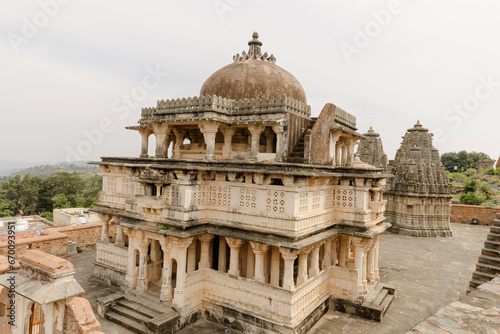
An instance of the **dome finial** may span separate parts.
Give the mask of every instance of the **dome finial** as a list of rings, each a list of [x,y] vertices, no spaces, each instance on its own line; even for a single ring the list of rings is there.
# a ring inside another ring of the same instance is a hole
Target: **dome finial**
[[[261,50],[262,42],[258,39],[260,35],[256,32],[253,32],[252,36],[252,40],[248,42],[249,48],[248,53],[244,51],[241,56],[237,54],[233,57],[233,61],[236,62],[251,59],[255,59],[266,60],[273,64],[276,62],[276,58],[272,53],[269,57],[266,51],[263,55]]]
[[[248,43],[249,46],[255,45],[262,46],[262,42],[258,41],[259,35],[257,32],[253,32],[252,37],[253,39],[250,41]]]

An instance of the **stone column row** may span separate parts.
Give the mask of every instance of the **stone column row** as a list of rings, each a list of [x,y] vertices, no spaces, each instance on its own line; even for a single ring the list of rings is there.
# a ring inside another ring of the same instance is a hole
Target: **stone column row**
[[[141,153],[140,157],[148,157],[149,135],[154,134],[156,138],[156,143],[155,156],[158,158],[166,158],[168,149],[170,142],[170,135],[172,132],[175,137],[175,144],[173,152],[176,158],[180,158],[180,148],[184,139],[185,132],[180,129],[172,127],[165,123],[155,123],[150,127],[137,129],[142,137]],[[199,124],[200,132],[203,134],[206,146],[206,154],[205,158],[210,161],[215,160],[215,139],[216,135],[219,130],[220,123],[213,121],[206,121]],[[247,127],[251,135],[250,160],[255,161],[258,155],[260,134],[265,130],[265,125],[252,124]],[[282,161],[283,155],[283,136],[284,130],[281,124],[276,124],[271,126],[277,137],[276,154],[276,161]],[[228,158],[231,151],[231,144],[236,128],[225,126],[223,130],[224,137],[223,158]],[[272,142],[269,136],[266,152],[272,152]]]

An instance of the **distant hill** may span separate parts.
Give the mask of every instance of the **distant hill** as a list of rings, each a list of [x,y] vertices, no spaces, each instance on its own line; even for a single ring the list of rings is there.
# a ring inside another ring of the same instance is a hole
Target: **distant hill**
[[[93,165],[89,165],[84,162],[78,162],[74,163],[61,163],[50,165],[43,165],[26,168],[13,173],[9,176],[20,175],[24,175],[29,174],[32,176],[47,177],[53,175],[58,172],[66,172],[75,173],[79,175],[84,178],[91,177],[100,172],[99,166]]]

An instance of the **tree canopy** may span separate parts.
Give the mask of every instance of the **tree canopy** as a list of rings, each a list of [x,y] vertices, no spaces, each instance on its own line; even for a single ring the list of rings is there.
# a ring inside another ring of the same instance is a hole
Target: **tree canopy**
[[[467,171],[469,169],[477,169],[477,162],[484,159],[491,159],[488,155],[482,152],[467,152],[463,150],[457,153],[453,152],[445,153],[441,155],[441,161],[447,171],[451,173],[455,172],[454,166],[458,166],[456,171],[461,172]]]
[[[58,172],[53,175],[45,178],[29,175],[16,175],[5,181],[0,182],[0,216],[16,215],[21,213],[25,215],[42,214],[51,211],[56,208],[81,207],[79,206],[92,207],[98,199],[98,194],[102,186],[102,177],[95,175],[85,179],[75,173],[63,172]]]

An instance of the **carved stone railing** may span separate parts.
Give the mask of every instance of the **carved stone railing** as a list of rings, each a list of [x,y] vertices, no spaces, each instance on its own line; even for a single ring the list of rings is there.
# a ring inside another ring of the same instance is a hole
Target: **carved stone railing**
[[[112,243],[108,243],[100,240],[96,240],[96,262],[100,264],[105,265],[114,269],[119,270],[125,272],[127,267],[127,261],[128,253],[127,248],[118,246]]]
[[[356,129],[356,117],[350,114],[341,108],[337,107],[336,107],[335,111],[335,115],[334,119],[338,122],[350,127]]]
[[[101,205],[119,209],[125,209],[125,204],[126,200],[128,197],[128,195],[124,194],[109,193],[101,191],[99,194],[99,203],[97,204]]]
[[[188,274],[186,279],[184,295],[185,299],[197,303],[192,298],[198,298],[207,300],[214,303],[253,314],[269,321],[285,324],[291,324],[291,312],[292,292],[276,287],[261,283],[245,278],[235,278],[224,273],[208,269],[203,269]],[[200,284],[203,284],[203,293],[199,292]]]
[[[268,98],[237,100],[233,100],[220,97],[214,95],[212,96],[202,96],[198,97],[167,100],[158,100],[156,108],[142,108],[141,120],[145,121],[161,115],[170,114],[177,114],[198,112],[207,111],[214,111],[220,113],[229,115],[236,114],[240,115],[247,112],[258,113],[278,110],[286,112],[292,112],[301,114],[304,116],[310,116],[310,107],[302,102],[286,96],[267,99]]]
[[[184,291],[184,302],[188,304],[201,305],[201,301],[204,300],[247,313],[253,314],[268,321],[289,327],[294,327],[302,321],[332,294],[330,282],[334,268],[328,268],[315,277],[310,279],[300,286],[293,292],[282,288],[260,283],[250,279],[240,277],[236,278],[225,273],[209,269],[198,270],[187,275]]]

